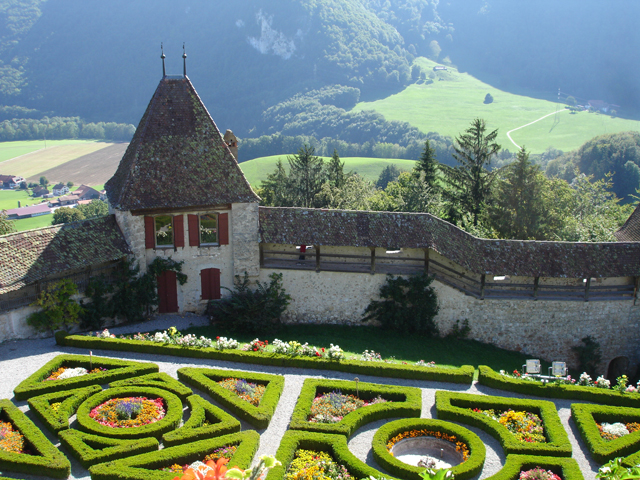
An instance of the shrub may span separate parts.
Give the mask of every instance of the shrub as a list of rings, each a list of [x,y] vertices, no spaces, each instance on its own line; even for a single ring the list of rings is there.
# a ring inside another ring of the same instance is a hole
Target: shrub
[[[274,329],[279,325],[281,317],[291,300],[290,295],[286,294],[282,284],[282,274],[274,273],[270,274],[270,283],[256,281],[256,289],[250,289],[250,281],[246,271],[244,277],[236,276],[234,283],[234,290],[229,290],[232,294],[224,299],[209,302],[207,312],[212,323],[219,323],[232,330],[254,333],[263,333]]]
[[[69,428],[69,418],[76,413],[77,409],[82,402],[102,389],[99,385],[91,385],[91,386],[40,395],[28,399],[29,407],[45,426],[55,433]],[[60,404],[54,409],[51,405]]]
[[[82,328],[91,330],[94,329],[101,329],[104,325],[104,319],[113,316],[112,304],[108,297],[113,289],[102,276],[90,279],[84,295],[90,299],[90,303],[85,303],[82,299],[80,304],[83,309],[80,319]]]
[[[400,276],[396,277],[389,274],[384,285],[380,289],[380,296],[382,300],[372,300],[364,312],[363,321],[375,319],[381,322],[383,328],[402,330],[411,333],[419,333],[429,337],[437,335],[438,329],[434,319],[439,310],[437,298],[435,290],[431,285],[434,277],[425,274],[413,276],[406,278]]]
[[[32,306],[41,307],[42,310],[32,313],[27,319],[27,323],[38,331],[49,331],[53,334],[58,329],[78,323],[78,319],[83,309],[76,301],[70,298],[78,293],[78,289],[75,283],[68,279],[65,279],[55,283],[40,294]]]
[[[485,97],[483,102],[484,104],[488,104],[492,103],[494,99],[490,93],[487,93]]]
[[[524,455],[508,454],[504,467],[498,472],[485,480],[518,480],[520,472],[539,467],[551,471],[557,475],[563,480],[583,480],[584,478],[578,464],[574,458],[563,458],[548,456]]]

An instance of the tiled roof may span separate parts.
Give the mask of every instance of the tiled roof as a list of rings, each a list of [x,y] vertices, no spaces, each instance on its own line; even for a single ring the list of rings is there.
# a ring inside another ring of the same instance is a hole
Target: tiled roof
[[[259,197],[253,192],[215,124],[191,83],[187,77],[164,77],[160,82],[142,118],[134,136],[114,175],[105,186],[110,204],[119,210],[136,210],[206,206],[259,201]]]
[[[51,213],[48,203],[44,202],[46,203],[42,203],[30,206],[17,208],[8,210],[6,212],[8,216],[16,215],[19,217],[27,215],[32,215],[38,213]]]
[[[640,276],[640,243],[582,243],[479,239],[446,222],[429,214],[352,211],[269,207],[260,207],[260,228],[261,242],[294,245],[311,245],[403,248],[430,248],[466,269],[479,274],[498,275],[556,277],[574,278]]]
[[[630,216],[622,227],[617,232],[613,233],[620,242],[640,242],[640,203],[634,211]]]
[[[53,226],[0,236],[0,294],[16,290],[40,280],[72,270],[100,264],[119,259],[131,252],[113,216],[108,216],[95,219]]]

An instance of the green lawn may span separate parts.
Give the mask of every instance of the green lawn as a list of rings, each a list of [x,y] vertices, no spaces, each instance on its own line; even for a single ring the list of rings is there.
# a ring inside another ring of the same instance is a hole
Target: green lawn
[[[487,365],[497,371],[503,369],[509,371],[520,370],[526,359],[532,356],[502,349],[475,341],[444,338],[426,338],[397,331],[360,326],[316,325],[283,325],[275,335],[259,336],[261,340],[268,339],[270,344],[276,338],[285,341],[295,340],[304,344],[306,342],[314,346],[328,348],[331,343],[339,345],[345,352],[348,357],[359,356],[366,350],[378,352],[386,360],[394,356],[396,360],[414,363],[422,358],[425,362],[434,361],[438,366]],[[198,327],[181,331],[185,334],[190,333],[215,339],[218,336],[230,337],[244,343],[249,342],[255,338],[256,334],[243,334],[239,332],[225,332],[215,327]],[[543,368],[550,366],[545,363]]]
[[[0,189],[0,210],[7,210],[15,208],[18,208],[18,201],[21,201],[21,206],[25,206],[40,203],[41,199],[36,199],[29,196],[27,190],[10,190]]]
[[[413,168],[415,161],[411,160],[395,159],[387,159],[360,157],[346,157],[341,159],[345,164],[345,171],[353,170],[370,181],[375,182],[384,168],[390,164],[395,164],[398,169],[409,171]],[[277,161],[280,158],[288,172],[289,166],[287,159],[287,155],[275,155],[273,156],[263,157],[243,162],[239,164],[247,179],[253,187],[258,187],[261,181],[266,179],[267,174],[272,173],[275,169]],[[329,161],[329,157],[322,157],[325,161]]]
[[[0,142],[0,162],[41,149],[45,148],[45,142],[42,140],[34,140],[30,141],[22,141]],[[84,144],[83,143],[92,142],[94,141],[83,139],[81,140],[47,140],[46,143],[47,149],[54,146]],[[4,174],[11,174],[4,172],[0,172]]]
[[[588,140],[598,135],[623,131],[640,131],[640,121],[622,119],[593,113],[583,112],[573,115],[564,109],[564,104],[517,95],[502,91],[480,81],[465,73],[460,73],[451,66],[447,72],[440,74],[443,80],[436,79],[432,84],[413,84],[399,93],[377,101],[359,103],[353,110],[374,110],[384,115],[387,120],[406,121],[426,133],[433,131],[454,137],[468,127],[476,116],[485,119],[490,129],[499,129],[498,143],[513,152],[516,148],[507,137],[507,132],[558,110],[558,115],[553,115],[539,122],[512,133],[513,140],[520,145],[524,144],[531,153],[541,153],[550,146],[565,151],[576,149]],[[426,71],[431,71],[435,63],[419,57],[415,62]],[[493,95],[493,103],[483,104],[486,93]]]
[[[14,226],[18,232],[26,230],[34,229],[43,227],[50,226],[54,215],[49,215],[45,215],[14,221]]]

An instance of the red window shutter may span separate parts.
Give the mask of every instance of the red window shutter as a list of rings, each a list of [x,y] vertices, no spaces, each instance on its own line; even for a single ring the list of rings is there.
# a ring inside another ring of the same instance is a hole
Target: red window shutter
[[[189,242],[189,246],[199,246],[199,220],[198,215],[189,214],[188,217]]]
[[[145,249],[151,249],[155,248],[155,223],[153,217],[144,216],[145,226]]]
[[[229,245],[229,234],[228,230],[229,226],[228,213],[218,214],[219,245]]]
[[[210,268],[201,270],[201,283],[202,299],[208,300],[213,299],[221,299],[220,276],[220,269]]]
[[[173,217],[174,239],[174,247],[185,247],[184,230],[184,219],[183,215],[178,215]]]

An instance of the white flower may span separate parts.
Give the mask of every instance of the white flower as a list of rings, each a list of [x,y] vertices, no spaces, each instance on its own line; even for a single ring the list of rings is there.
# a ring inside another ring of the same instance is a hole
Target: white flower
[[[337,345],[330,344],[330,347],[328,351],[328,357],[331,359],[336,360],[340,360],[345,358],[345,355],[343,350]]]
[[[218,337],[214,346],[217,350],[232,349],[237,349],[239,345],[239,344],[235,339],[224,337]]]
[[[76,367],[78,368],[68,368],[57,377],[57,380],[61,380],[85,375],[89,372],[84,368],[80,367]]]
[[[610,381],[606,379],[602,376],[599,376],[596,380],[595,382],[595,386],[599,388],[610,388]]]
[[[578,383],[579,385],[588,386],[592,385],[593,381],[591,377],[585,372],[583,372],[580,376]]]
[[[611,424],[604,422],[601,425],[603,431],[612,435],[619,437],[630,434],[625,424],[619,422]]]

